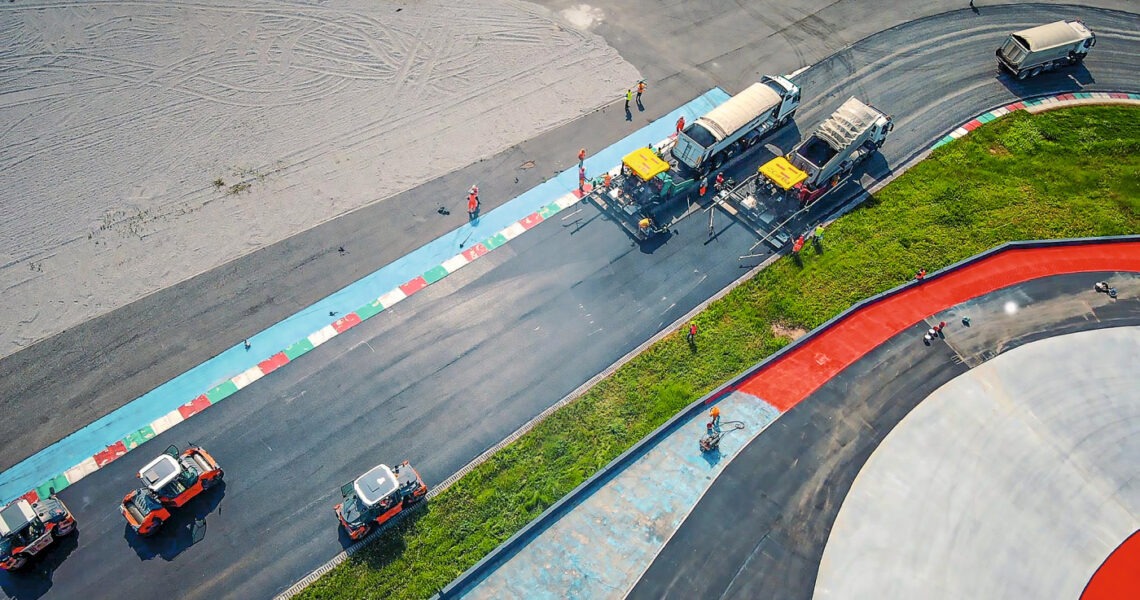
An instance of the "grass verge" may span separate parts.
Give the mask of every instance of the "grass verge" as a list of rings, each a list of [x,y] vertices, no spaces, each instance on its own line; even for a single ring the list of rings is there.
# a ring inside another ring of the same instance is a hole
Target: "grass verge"
[[[789,342],[788,332],[814,328],[856,302],[906,281],[920,268],[934,270],[1011,240],[1118,235],[1140,232],[1140,110],[1127,107],[1079,107],[1034,116],[1020,111],[983,127],[935,152],[863,205],[828,228],[822,254],[806,248],[801,266],[782,259],[710,306],[698,316],[700,350],[692,353],[681,334],[662,340],[461,479],[426,508],[314,583],[300,596],[307,599],[424,598],[433,594],[557,500],[688,404]]]

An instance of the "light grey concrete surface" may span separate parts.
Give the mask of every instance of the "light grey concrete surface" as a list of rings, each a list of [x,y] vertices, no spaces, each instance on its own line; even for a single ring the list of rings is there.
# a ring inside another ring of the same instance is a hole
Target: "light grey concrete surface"
[[[906,417],[883,442],[859,473],[838,515],[824,551],[815,588],[815,598],[1076,598],[1106,556],[1140,526],[1140,489],[1136,456],[1140,455],[1140,370],[1135,367],[1140,351],[1140,327],[1125,327],[1077,333],[1038,341],[1013,350],[979,366],[939,388]]]

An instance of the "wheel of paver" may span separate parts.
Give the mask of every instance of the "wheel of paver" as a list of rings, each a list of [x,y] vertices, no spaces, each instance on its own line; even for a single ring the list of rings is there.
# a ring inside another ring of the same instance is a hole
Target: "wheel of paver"
[[[20,553],[13,556],[13,561],[10,569],[14,571],[23,569],[27,565],[29,558],[26,554]]]

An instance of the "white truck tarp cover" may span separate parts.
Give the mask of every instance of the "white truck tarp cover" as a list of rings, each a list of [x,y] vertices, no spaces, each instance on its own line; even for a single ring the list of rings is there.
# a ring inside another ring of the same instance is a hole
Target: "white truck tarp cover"
[[[1059,21],[1054,23],[1031,28],[1016,32],[1013,35],[1019,38],[1028,48],[1031,53],[1044,49],[1075,43],[1092,35],[1082,23],[1074,22]]]
[[[846,101],[823,123],[818,128],[816,135],[825,141],[837,152],[841,151],[856,140],[861,133],[871,126],[882,114],[855,98],[851,97]]]
[[[765,83],[755,83],[724,103],[698,119],[695,123],[700,124],[713,134],[718,143],[728,137],[749,122],[780,104],[782,97]]]

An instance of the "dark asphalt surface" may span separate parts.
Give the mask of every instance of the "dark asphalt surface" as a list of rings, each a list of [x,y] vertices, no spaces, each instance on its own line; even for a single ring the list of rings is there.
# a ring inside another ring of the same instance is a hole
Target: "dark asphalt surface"
[[[663,246],[649,253],[631,245],[620,229],[584,204],[561,215],[225,401],[62,493],[81,521],[78,545],[66,560],[51,559],[40,576],[16,579],[0,573],[0,588],[13,597],[119,596],[131,589],[159,590],[177,597],[269,597],[324,562],[342,548],[331,509],[338,485],[379,461],[413,460],[430,484],[437,482],[744,272],[738,260],[755,238],[735,224],[706,244],[704,219],[692,218]],[[854,18],[864,9],[843,1],[801,21],[789,14],[784,29],[748,29],[743,25],[768,13],[736,8],[743,37],[720,36],[725,20],[675,19],[674,10],[652,11],[641,1],[609,9],[611,18],[597,29],[651,80],[645,111],[626,123],[619,109],[599,112],[470,167],[247,256],[0,361],[0,464],[11,464],[222,350],[458,225],[462,210],[443,218],[434,212],[438,202],[478,179],[488,209],[571,164],[577,147],[602,147],[717,83],[735,93],[763,72],[789,72],[852,39],[910,17],[906,10],[893,11],[887,23]],[[854,45],[799,77],[805,100],[796,124],[807,132],[852,93],[896,115],[897,128],[870,170],[881,175],[959,121],[1023,94],[1075,89],[1106,90],[1134,87],[1139,42],[1119,32],[1140,30],[1138,16],[1082,8],[1078,10],[1101,40],[1081,71],[1044,76],[1022,87],[997,76],[991,53],[1005,31],[1073,15],[1074,9],[1033,6],[962,11],[903,25]],[[208,516],[206,536],[189,548],[175,535],[134,553],[115,507],[139,466],[168,443],[201,442],[223,462],[230,485]],[[665,37],[684,26],[706,33],[698,57]],[[807,34],[820,27],[846,32],[817,47]],[[794,129],[774,140],[786,149],[795,141]],[[621,16],[640,7],[638,18]],[[517,168],[532,159],[535,169]]]
[[[854,480],[871,454],[902,418],[935,389],[971,368],[1001,353],[1036,340],[1087,330],[1140,324],[1140,299],[1130,298],[1097,306],[1088,304],[1094,282],[1113,276],[1140,282],[1138,275],[1087,273],[1046,278],[996,291],[934,316],[929,321],[947,320],[947,342],[925,347],[920,339],[930,324],[923,322],[896,336],[849,367],[770,426],[729,464],[628,595],[628,599],[697,598],[812,598],[820,559],[835,518]],[[1028,317],[1004,315],[1003,306],[1009,299],[1034,310]],[[963,315],[971,315],[973,325],[967,329],[958,324]]]

